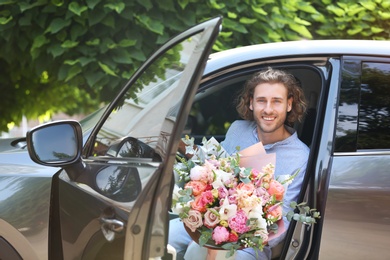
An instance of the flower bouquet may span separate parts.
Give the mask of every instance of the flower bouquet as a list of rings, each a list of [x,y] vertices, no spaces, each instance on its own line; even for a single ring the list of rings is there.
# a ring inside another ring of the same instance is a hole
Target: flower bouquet
[[[182,140],[186,145],[186,154],[192,154],[191,160],[179,156],[173,171],[178,175],[182,187],[175,186],[173,197],[172,211],[178,214],[190,236],[201,246],[213,249],[221,249],[228,250],[227,257],[233,255],[237,250],[250,247],[256,250],[262,251],[268,240],[271,232],[278,233],[278,224],[282,218],[282,203],[287,183],[293,179],[295,175],[291,176],[283,181],[279,181],[274,177],[275,159],[275,154],[266,154],[261,143],[229,156],[213,137],[209,140],[203,139],[202,146],[194,148],[194,139],[187,136]],[[314,218],[310,217],[303,219],[313,223]],[[290,218],[298,219],[293,213]]]

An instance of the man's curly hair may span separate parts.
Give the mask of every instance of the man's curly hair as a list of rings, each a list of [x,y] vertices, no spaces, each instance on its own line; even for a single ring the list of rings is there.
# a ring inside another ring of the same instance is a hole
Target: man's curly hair
[[[292,107],[291,111],[288,112],[285,124],[292,126],[295,121],[301,121],[304,114],[306,110],[306,106],[305,97],[303,92],[300,86],[300,84],[294,76],[282,70],[275,69],[268,67],[267,69],[259,71],[252,76],[246,83],[240,94],[238,96],[236,109],[240,116],[244,119],[254,121],[253,111],[249,109],[250,102],[253,97],[256,86],[262,83],[281,83],[287,88],[288,94],[288,98],[293,98]]]

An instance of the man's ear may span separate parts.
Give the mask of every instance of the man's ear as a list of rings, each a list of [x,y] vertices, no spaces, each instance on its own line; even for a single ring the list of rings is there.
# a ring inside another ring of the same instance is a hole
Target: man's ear
[[[250,101],[249,108],[252,112],[253,110],[253,103],[252,105],[253,101],[252,103],[253,99],[251,97]]]
[[[294,97],[290,97],[288,100],[287,108],[287,112],[290,112],[292,110],[293,98]]]

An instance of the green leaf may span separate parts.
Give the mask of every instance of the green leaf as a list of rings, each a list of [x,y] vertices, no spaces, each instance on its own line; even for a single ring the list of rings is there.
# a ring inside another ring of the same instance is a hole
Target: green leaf
[[[237,14],[232,12],[228,12],[228,14],[227,12],[228,18],[232,19],[236,19],[237,18]]]
[[[182,10],[184,10],[189,3],[189,0],[178,0],[178,4],[179,4]]]
[[[199,238],[199,244],[200,246],[204,246],[209,241],[212,236],[212,232],[211,230],[201,231],[201,236]]]
[[[97,9],[90,12],[88,16],[88,22],[89,26],[91,26],[95,25],[99,23],[105,18],[107,14],[102,10],[101,9]]]
[[[64,48],[72,48],[76,47],[79,43],[80,42],[75,41],[67,40],[61,44],[61,47]]]
[[[375,2],[371,1],[359,1],[360,6],[361,5],[366,9],[371,10],[369,11],[374,11],[376,9],[376,5]]]
[[[124,49],[118,49],[113,52],[112,57],[113,61],[117,62],[115,63],[128,64],[132,64],[132,60],[131,56],[128,51],[127,51]]]
[[[97,71],[91,71],[84,73],[84,77],[85,77],[89,86],[94,87],[96,84],[98,82],[105,77],[106,77],[106,74],[100,71],[96,72]]]
[[[254,6],[251,6],[252,10],[256,13],[262,15],[267,16],[268,14],[263,8]]]
[[[297,8],[302,11],[307,12],[305,13],[317,14],[318,12],[311,4],[310,2],[300,2],[297,4]]]
[[[73,66],[74,65],[80,61],[78,60],[65,60],[64,63],[65,64]]]
[[[374,33],[380,33],[384,31],[384,29],[382,28],[377,27],[373,26],[372,28],[371,26],[371,31]]]
[[[34,49],[39,48],[46,44],[46,43],[50,42],[44,35],[40,35],[35,38],[34,39],[31,49]]]
[[[225,8],[226,5],[223,3],[217,3],[217,0],[210,0],[209,3],[213,9],[215,9],[219,10]]]
[[[60,46],[62,45],[55,43],[57,44],[52,44],[49,46],[48,47],[48,51],[51,55],[52,53],[53,58],[55,58],[61,55],[65,52],[65,49]]]
[[[115,11],[119,14],[124,10],[125,6],[125,4],[121,2],[117,2],[119,3],[114,3],[106,4],[103,6],[107,8]]]
[[[239,22],[243,24],[253,24],[257,22],[259,20],[250,18],[243,17],[239,19]]]
[[[16,0],[0,0],[0,5],[4,5],[13,4],[17,2]]]
[[[359,33],[363,30],[361,27],[354,27],[356,28],[347,30],[348,35],[355,35]]]
[[[164,25],[160,22],[162,21],[153,20],[149,17],[145,15],[136,15],[136,19],[149,30],[158,34],[162,35],[164,31]]]
[[[76,76],[80,73],[82,72],[82,68],[79,66],[71,66],[71,67],[68,72],[68,74],[65,80],[65,82],[67,82]]]
[[[79,61],[82,67],[86,66],[87,65],[92,62],[96,61],[96,58],[92,57],[81,57],[80,56]]]
[[[134,40],[124,39],[120,41],[118,45],[118,46],[122,47],[126,47],[135,46],[137,42],[137,40]]]
[[[105,16],[103,20],[102,19],[101,23],[111,28],[115,29],[115,20],[113,16]]]
[[[390,12],[386,12],[378,11],[379,16],[384,20],[390,19]]]
[[[347,15],[350,16],[355,16],[355,15],[364,11],[365,11],[365,8],[361,7],[360,7],[357,5],[352,5],[354,6],[350,6],[348,12],[347,10]]]
[[[22,2],[18,3],[18,4],[20,8],[20,10],[22,13],[28,10],[38,6],[45,5],[47,4],[47,1],[45,0],[39,0],[37,1],[33,4],[25,3],[27,2]]]
[[[289,27],[294,31],[306,38],[311,39],[312,39],[312,35],[311,34],[305,26],[301,25],[293,24],[289,24]]]
[[[69,26],[71,24],[71,20],[65,20],[61,18],[56,18],[52,20],[45,32],[48,32],[54,34],[58,32],[64,28]]]
[[[340,8],[333,5],[330,5],[326,7],[327,10],[334,13],[335,14],[340,17],[344,15],[345,14],[344,10]]]
[[[13,18],[12,16],[7,17],[9,18],[5,17],[0,17],[0,25],[4,25],[10,22]]]
[[[99,65],[102,70],[109,75],[117,77],[116,73],[106,65],[100,62],[98,62]]]
[[[89,9],[94,9],[97,4],[99,4],[100,0],[87,0],[86,3]]]
[[[233,20],[227,18],[223,20],[223,27],[228,28],[234,31],[235,31],[242,33],[248,33],[248,32],[245,27],[245,26]]]
[[[96,38],[92,40],[86,42],[86,45],[92,46],[96,46],[100,44],[100,39]]]
[[[311,23],[298,17],[294,17],[294,22],[295,22],[302,25],[306,26],[310,26],[311,24]]]
[[[138,3],[142,6],[146,8],[146,10],[151,10],[149,9],[153,8],[153,5],[150,0],[137,0],[137,4]]]
[[[55,6],[59,7],[63,5],[64,3],[64,1],[62,0],[51,0],[50,2]]]
[[[88,28],[79,24],[75,24],[71,27],[70,34],[70,38],[73,40],[75,40],[79,38],[83,38],[81,37],[86,34],[88,30]]]
[[[75,14],[79,16],[81,16],[81,12],[82,13],[87,10],[88,10],[88,7],[86,6],[80,6],[78,2],[71,2],[68,7],[69,10]]]

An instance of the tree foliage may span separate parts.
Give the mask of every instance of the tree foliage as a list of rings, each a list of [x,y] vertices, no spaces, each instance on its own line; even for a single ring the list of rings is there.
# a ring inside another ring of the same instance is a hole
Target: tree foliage
[[[102,103],[109,102],[123,84],[149,54],[170,37],[197,23],[216,16],[224,16],[223,29],[214,47],[214,52],[245,45],[269,42],[305,39],[332,38],[388,39],[390,34],[390,0],[338,1],[325,0],[313,2],[308,0],[203,0],[137,0],[131,1],[109,0],[76,0],[72,1],[58,0],[0,0],[0,67],[0,89],[1,93],[0,131],[7,131],[7,123],[20,122],[23,115],[34,119],[42,115],[50,115],[60,111],[70,114],[91,112]]]

